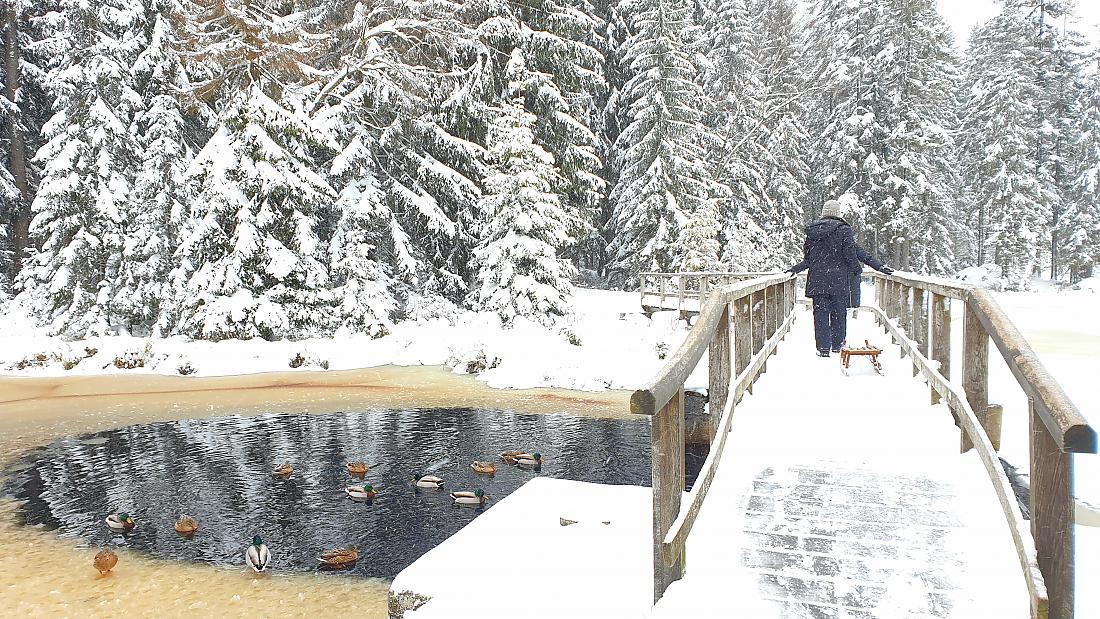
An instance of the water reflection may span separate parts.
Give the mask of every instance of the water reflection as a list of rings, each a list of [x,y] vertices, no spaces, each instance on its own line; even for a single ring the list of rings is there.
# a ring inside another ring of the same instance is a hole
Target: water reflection
[[[413,472],[443,476],[448,490],[482,488],[493,497],[486,510],[535,475],[614,484],[649,485],[649,423],[640,422],[469,409],[413,409],[330,414],[273,414],[145,424],[60,440],[33,451],[8,470],[7,493],[26,501],[21,512],[27,524],[39,524],[81,537],[96,545],[131,546],[159,557],[243,566],[243,554],[253,535],[260,534],[271,549],[273,570],[318,570],[318,557],[327,549],[356,545],[360,560],[346,573],[389,578],[480,514],[480,510],[454,506],[446,491],[415,489],[409,482]],[[380,491],[372,505],[347,499],[343,488],[354,481],[345,468],[348,460],[363,460],[372,466],[365,480]],[[513,447],[540,451],[547,460],[539,473],[523,470],[501,463],[496,454]],[[103,524],[105,515],[124,510],[136,517],[137,529],[127,537],[113,533]],[[198,520],[199,530],[190,540],[177,534],[173,525],[180,514],[189,514]],[[477,475],[468,466],[474,458],[497,461],[497,474],[491,478]],[[273,468],[283,462],[293,463],[293,474],[284,480],[270,475]]]

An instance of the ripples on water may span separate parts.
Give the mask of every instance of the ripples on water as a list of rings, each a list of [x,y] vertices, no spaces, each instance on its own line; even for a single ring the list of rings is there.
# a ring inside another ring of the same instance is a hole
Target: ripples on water
[[[315,571],[319,553],[338,546],[358,545],[361,558],[347,573],[388,579],[476,517],[481,510],[453,506],[448,490],[482,488],[493,497],[486,510],[535,475],[612,484],[649,485],[649,424],[644,422],[468,409],[386,410],[321,415],[273,414],[145,424],[60,440],[31,452],[8,470],[7,493],[25,501],[21,513],[27,524],[42,525],[84,538],[92,545],[129,546],[159,557],[243,566],[243,553],[253,535],[261,535],[272,551],[273,570]],[[345,471],[348,460],[364,460],[372,466],[365,480],[380,493],[372,505],[347,500],[343,488],[357,481]],[[511,448],[542,452],[546,462],[538,474],[501,463],[497,454]],[[126,510],[136,518],[137,529],[126,537],[112,533],[102,521],[108,513]],[[416,472],[444,477],[445,491],[413,489],[409,478]],[[200,528],[192,540],[179,536],[172,527],[180,513],[196,517]],[[469,465],[473,459],[494,460],[498,471],[492,479],[474,474]],[[294,473],[284,481],[269,472],[281,462],[293,463]]]

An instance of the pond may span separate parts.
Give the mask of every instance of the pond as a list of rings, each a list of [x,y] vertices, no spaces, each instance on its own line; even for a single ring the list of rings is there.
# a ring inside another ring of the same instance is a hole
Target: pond
[[[448,490],[483,488],[492,498],[486,510],[536,475],[610,484],[650,484],[648,422],[467,408],[433,409],[374,409],[345,413],[232,416],[142,424],[61,439],[28,452],[6,471],[5,494],[22,501],[18,517],[24,524],[39,525],[84,539],[93,546],[131,547],[156,557],[229,566],[243,566],[243,554],[253,535],[260,535],[271,549],[273,570],[303,572],[319,570],[317,556],[329,549],[356,544],[360,560],[346,573],[388,579],[479,515],[481,510],[453,506]],[[371,505],[347,499],[343,487],[358,481],[347,473],[345,462],[361,460],[371,465],[365,480],[380,491]],[[497,454],[510,448],[542,452],[546,462],[537,473],[502,463]],[[105,515],[122,510],[134,515],[138,527],[128,536],[112,533],[104,524]],[[409,480],[414,472],[444,477],[444,491],[415,489]],[[176,534],[173,525],[180,514],[192,515],[200,525],[191,539]],[[473,459],[495,461],[498,470],[492,478],[474,474],[469,465]],[[273,477],[272,468],[287,461],[295,468],[288,479]]]

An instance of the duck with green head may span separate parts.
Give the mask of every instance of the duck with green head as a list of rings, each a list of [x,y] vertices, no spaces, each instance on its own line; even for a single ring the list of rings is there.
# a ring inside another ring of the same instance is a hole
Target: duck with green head
[[[124,533],[129,533],[135,528],[136,524],[132,517],[127,512],[121,512],[108,515],[105,519],[105,522],[112,531]]]
[[[259,535],[253,537],[252,544],[246,549],[246,564],[256,573],[264,572],[269,566],[271,556],[269,550]]]
[[[478,507],[484,506],[490,497],[484,493],[482,489],[479,488],[473,491],[455,491],[449,495],[454,499],[454,503],[458,505]]]
[[[418,474],[412,475],[412,482],[416,487],[423,488],[429,488],[438,489],[443,487],[443,479],[436,476]]]
[[[516,458],[514,463],[518,466],[528,468],[537,468],[542,466],[543,462],[543,458],[541,454],[537,452],[530,454],[524,454]]]
[[[377,494],[377,492],[370,483],[359,486],[356,485],[346,486],[345,491],[348,497],[355,500],[359,500],[371,502]]]

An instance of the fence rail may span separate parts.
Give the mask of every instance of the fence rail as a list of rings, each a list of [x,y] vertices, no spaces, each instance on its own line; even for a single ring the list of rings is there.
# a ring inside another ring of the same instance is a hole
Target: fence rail
[[[976,449],[1001,504],[1029,590],[1033,618],[1073,619],[1073,556],[1072,453],[1097,453],[1096,434],[987,291],[956,282],[904,273],[874,274],[876,305],[860,308],[872,312],[913,362],[915,376],[921,374],[929,382],[931,403],[945,402],[959,421],[961,450]],[[705,499],[725,446],[734,407],[760,374],[794,319],[795,279],[785,274],[731,273],[642,273],[639,298],[644,309],[677,309],[700,313],[686,340],[649,385],[631,395],[631,411],[653,416],[652,438],[654,602],[683,574],[686,540]],[[1031,520],[1029,531],[997,458],[1001,432],[1001,407],[988,401],[989,344],[991,340],[1028,398],[1030,424]],[[683,385],[707,349],[710,410],[721,412],[716,439],[684,507],[684,442]],[[956,301],[964,311],[961,384],[952,383],[951,310]]]

